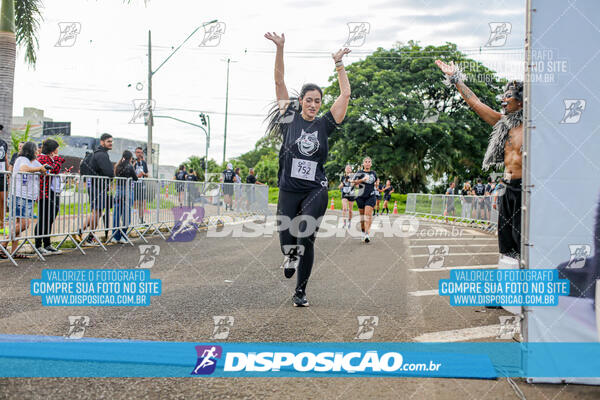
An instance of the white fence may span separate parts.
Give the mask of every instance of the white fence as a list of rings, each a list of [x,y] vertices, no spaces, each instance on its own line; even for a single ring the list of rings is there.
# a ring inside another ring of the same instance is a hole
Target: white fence
[[[84,244],[99,246],[106,250],[105,244],[115,240],[132,245],[131,239],[135,237],[145,242],[149,236],[157,235],[165,239],[177,222],[177,208],[198,208],[203,215],[196,225],[198,230],[222,224],[227,217],[247,217],[268,214],[268,185],[183,181],[156,179],[141,179],[135,182],[130,178],[112,178],[96,176],[66,175],[41,175],[37,173],[16,173],[0,172],[0,258],[7,258],[17,266],[17,260],[26,256],[19,250],[30,246],[34,254],[43,261],[50,253],[46,248],[57,251],[69,241],[82,253]]]
[[[439,219],[461,223],[477,225],[492,230],[497,229],[498,215],[497,196],[493,195],[477,196],[431,194],[407,193],[406,209],[405,213],[435,219]]]

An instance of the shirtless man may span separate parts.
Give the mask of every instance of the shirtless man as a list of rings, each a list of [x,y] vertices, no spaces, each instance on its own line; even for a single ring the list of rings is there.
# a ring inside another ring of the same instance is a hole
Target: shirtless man
[[[506,185],[505,193],[499,195],[499,206],[498,237],[500,253],[506,256],[519,259],[520,255],[521,196],[523,128],[522,122],[523,116],[523,83],[519,81],[512,81],[507,84],[502,99],[502,112],[497,112],[481,102],[473,92],[467,87],[463,81],[462,75],[455,65],[436,60],[436,64],[446,76],[447,83],[455,86],[469,107],[475,111],[484,121],[493,126],[492,134],[483,160],[483,170],[493,167],[504,167],[504,181]]]

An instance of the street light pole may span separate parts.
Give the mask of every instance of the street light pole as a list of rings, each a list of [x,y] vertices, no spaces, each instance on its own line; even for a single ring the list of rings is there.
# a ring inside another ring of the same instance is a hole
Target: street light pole
[[[205,169],[205,183],[208,179],[208,153],[210,142],[210,116],[206,114],[201,113],[200,115],[204,122],[204,116],[208,122],[208,131],[204,126],[200,125],[194,123],[170,116],[154,115],[155,118],[161,118],[170,119],[202,129],[206,136]]]
[[[148,116],[147,121],[148,128],[147,139],[147,161],[149,172],[153,175],[152,164],[152,150],[153,118],[152,95],[152,78],[169,59],[202,27],[218,22],[218,20],[212,20],[212,21],[204,23],[196,28],[176,49],[172,51],[169,55],[154,71],[152,70],[151,49],[152,49],[151,42],[151,31],[148,32],[148,86],[147,113]]]
[[[229,68],[231,60],[230,58],[227,58],[227,73],[226,94],[225,119],[224,124],[224,134],[223,155],[223,160],[222,164],[224,165],[226,160],[226,146],[227,128],[228,106],[228,99],[229,77]]]
[[[232,61],[229,57],[226,59],[222,59],[222,61],[226,61],[227,63],[227,69],[226,92],[226,101],[225,110],[224,133],[223,156],[223,165],[225,164],[226,158],[226,146],[227,130],[228,108],[228,100],[229,78],[229,71],[230,63],[233,62],[238,62],[236,61]]]
[[[147,110],[149,114],[148,122],[147,127],[148,127],[147,138],[147,158],[148,170],[150,174],[150,178],[154,176],[152,155],[153,143],[152,144],[153,136],[153,117],[152,113],[153,113],[151,101],[152,101],[152,78],[153,74],[152,69],[152,57],[151,52],[152,48],[151,43],[151,32],[149,29],[148,36],[148,89]]]

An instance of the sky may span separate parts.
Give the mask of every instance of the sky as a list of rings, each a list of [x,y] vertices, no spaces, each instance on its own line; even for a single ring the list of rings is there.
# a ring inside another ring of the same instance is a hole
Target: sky
[[[369,29],[364,41],[354,41],[353,52],[345,57],[345,65],[361,60],[379,47],[390,48],[397,42],[417,41],[422,45],[439,45],[451,41],[472,58],[477,59],[507,78],[522,78],[525,29],[525,0],[457,0],[450,2],[441,0],[323,1],[262,1],[132,0],[129,5],[120,0],[44,0],[39,34],[38,61],[34,69],[24,62],[23,53],[19,51],[15,76],[15,92],[13,115],[22,115],[23,106],[44,109],[46,116],[56,121],[72,121],[72,135],[96,136],[106,131],[117,137],[147,140],[147,128],[142,124],[130,123],[134,113],[134,101],[147,98],[147,52],[148,30],[152,31],[152,59],[154,69],[197,28],[207,21],[218,20],[223,33],[202,47],[206,29],[201,28],[153,76],[153,95],[156,115],[164,115],[200,124],[199,112],[210,114],[211,134],[209,158],[222,162],[224,140],[227,58],[231,58],[230,68],[226,155],[230,159],[254,148],[255,143],[264,133],[266,112],[275,95],[273,77],[275,45],[263,37],[265,32],[286,33],[285,79],[288,89],[298,89],[308,81],[325,87],[335,68],[330,53],[342,47],[349,37],[349,23],[364,23]],[[155,119],[153,141],[160,144],[160,165],[177,165],[192,155],[204,156],[206,135],[198,128],[167,119]],[[510,30],[505,41],[500,39],[485,47],[490,37],[490,24],[506,23]],[[74,23],[80,28],[75,40],[60,42],[60,23]]]

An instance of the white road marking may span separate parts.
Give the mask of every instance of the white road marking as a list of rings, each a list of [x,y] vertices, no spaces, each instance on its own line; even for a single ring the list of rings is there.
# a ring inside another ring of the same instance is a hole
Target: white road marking
[[[494,243],[491,243],[487,244],[483,243],[481,244],[449,244],[450,247],[486,247],[495,246],[498,244]],[[408,247],[413,248],[428,248],[428,245],[411,245]]]
[[[498,267],[497,263],[492,265],[483,265],[461,266],[448,267],[434,268],[421,268],[409,269],[409,271],[414,272],[428,272],[443,271],[459,269],[487,269],[496,268]]]
[[[419,297],[424,296],[438,295],[439,293],[439,291],[434,289],[435,290],[427,290],[411,292],[407,293],[411,296]]]
[[[469,328],[444,331],[428,333],[413,338],[413,341],[418,342],[458,342],[485,338],[496,337],[500,331],[500,324],[492,325]]]
[[[472,253],[453,253],[445,255],[446,257],[455,256],[492,256],[494,255],[499,256],[499,252],[486,252],[488,253],[482,252],[476,252]],[[427,254],[417,254],[415,255],[411,255],[412,258],[415,258],[428,257],[431,255]]]
[[[442,240],[446,241],[451,240],[466,240],[470,241],[475,240],[485,240],[490,241],[494,243],[497,243],[497,238],[493,237],[462,237],[456,236],[458,237],[442,237],[438,238],[434,237],[418,238],[408,238],[412,241],[431,241]]]

